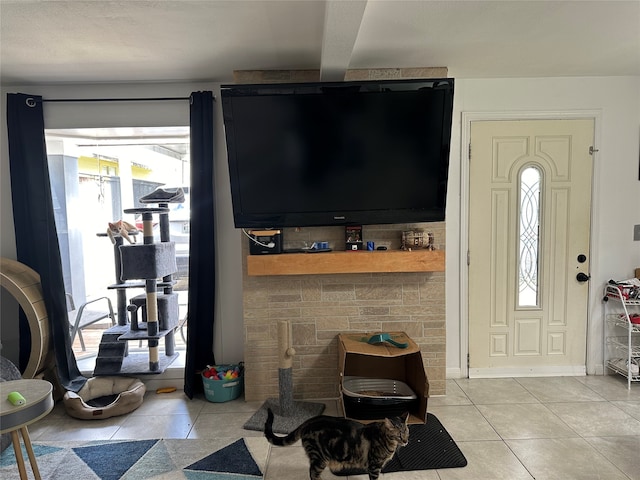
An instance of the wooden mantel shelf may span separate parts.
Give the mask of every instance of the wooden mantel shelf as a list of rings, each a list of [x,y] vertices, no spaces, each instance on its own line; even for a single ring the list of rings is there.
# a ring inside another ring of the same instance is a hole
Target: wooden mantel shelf
[[[355,252],[343,251],[316,253],[302,253],[251,255],[247,255],[247,272],[249,276],[292,275],[361,273],[418,272],[443,272],[445,268],[445,250],[431,251],[427,250],[399,251],[359,251]]]

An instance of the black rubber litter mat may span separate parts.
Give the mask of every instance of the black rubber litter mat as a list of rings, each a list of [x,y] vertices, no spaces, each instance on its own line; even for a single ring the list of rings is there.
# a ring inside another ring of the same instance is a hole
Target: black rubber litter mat
[[[408,445],[398,449],[393,457],[385,466],[381,472],[385,473],[416,470],[456,468],[467,466],[467,460],[453,439],[437,418],[428,412],[426,424],[409,425],[410,432]],[[350,469],[332,473],[339,476],[354,475],[367,473],[361,470]]]

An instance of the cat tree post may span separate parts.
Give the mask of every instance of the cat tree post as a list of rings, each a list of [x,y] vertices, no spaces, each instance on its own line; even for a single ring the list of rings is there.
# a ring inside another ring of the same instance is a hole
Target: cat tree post
[[[167,209],[159,214],[160,236],[160,242],[170,242],[169,203],[162,202],[157,204],[159,208]],[[175,345],[174,330],[172,330],[165,336],[165,353],[168,355],[173,355],[175,350]],[[164,284],[163,293],[168,296],[173,294],[173,274],[169,274],[161,278]]]
[[[279,365],[279,395],[281,415],[286,416],[291,416],[294,410],[293,397],[293,389],[292,372],[293,358],[296,352],[292,345],[292,331],[290,322],[282,319],[278,324]]]
[[[127,326],[127,311],[126,292],[123,288],[116,291],[117,307],[117,317],[118,325],[123,326]],[[121,283],[121,271],[120,250],[120,246],[123,245],[123,240],[122,236],[118,235],[114,237],[113,242],[114,248],[115,268],[116,282]]]
[[[156,286],[157,279],[145,279],[147,333],[151,337],[157,337],[159,332],[158,323],[157,295]],[[156,338],[148,338],[149,358],[149,371],[155,371],[159,370],[159,340]],[[154,243],[153,228],[153,217],[151,212],[143,212],[143,243],[146,245]]]

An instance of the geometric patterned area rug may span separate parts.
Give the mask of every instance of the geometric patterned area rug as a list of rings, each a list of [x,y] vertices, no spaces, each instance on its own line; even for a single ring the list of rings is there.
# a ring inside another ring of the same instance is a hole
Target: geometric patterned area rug
[[[263,436],[242,438],[227,444],[222,440],[186,439],[120,440],[85,442],[32,442],[42,479],[64,480],[263,480],[270,446]],[[466,466],[466,459],[450,435],[434,415],[428,414],[426,424],[410,425],[409,445],[399,449],[383,469],[383,473],[418,470],[454,468]],[[11,444],[0,456],[0,480],[19,480],[19,474]],[[22,450],[28,474],[32,478],[31,467],[23,445]],[[358,474],[363,472],[343,470],[334,474],[341,476]]]
[[[42,479],[103,480],[167,480],[171,479],[202,480],[263,480],[268,449],[265,439],[258,437],[247,437],[215,450],[210,440],[170,439],[106,441],[92,442],[32,442]],[[11,445],[0,454],[0,479],[5,480],[16,480],[20,478],[13,449]],[[29,478],[33,475],[24,446],[22,450]]]

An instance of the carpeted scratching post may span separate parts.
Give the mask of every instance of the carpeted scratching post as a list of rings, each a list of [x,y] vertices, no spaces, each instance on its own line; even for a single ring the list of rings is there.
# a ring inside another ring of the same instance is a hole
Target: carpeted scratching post
[[[147,313],[146,321],[147,323],[147,334],[151,337],[157,337],[159,332],[158,323],[157,296],[156,278],[145,279],[146,307]],[[155,371],[159,370],[159,343],[157,338],[148,338],[149,360],[149,371]],[[154,244],[152,216],[152,212],[143,212],[143,241],[145,245]]]
[[[279,381],[279,398],[268,398],[260,408],[244,425],[244,429],[263,431],[267,416],[267,411],[269,407],[275,414],[273,431],[277,433],[286,434],[291,432],[309,418],[319,415],[324,411],[326,405],[319,403],[293,401],[292,361],[296,352],[292,345],[292,334],[291,325],[286,319],[278,322]]]

